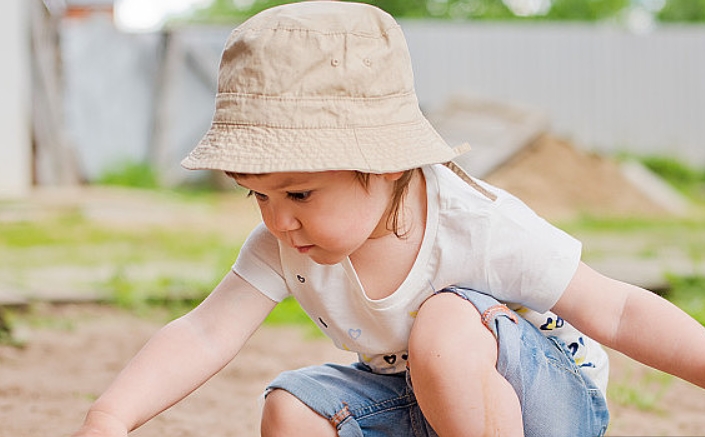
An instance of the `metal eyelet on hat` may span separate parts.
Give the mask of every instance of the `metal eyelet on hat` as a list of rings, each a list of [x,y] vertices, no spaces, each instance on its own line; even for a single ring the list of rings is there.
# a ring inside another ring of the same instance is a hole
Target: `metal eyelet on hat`
[[[340,62],[339,59],[335,58],[334,58],[332,59],[331,60],[331,64],[333,67],[337,67],[338,66]]]
[[[372,65],[372,61],[368,58],[364,58],[363,61],[364,64],[369,67]]]

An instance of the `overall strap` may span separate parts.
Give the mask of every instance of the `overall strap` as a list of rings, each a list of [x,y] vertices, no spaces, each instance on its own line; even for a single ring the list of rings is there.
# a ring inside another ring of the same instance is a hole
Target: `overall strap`
[[[451,170],[463,180],[476,190],[486,197],[492,201],[496,201],[497,196],[483,187],[477,182],[460,167],[455,163],[450,161],[443,164]]]

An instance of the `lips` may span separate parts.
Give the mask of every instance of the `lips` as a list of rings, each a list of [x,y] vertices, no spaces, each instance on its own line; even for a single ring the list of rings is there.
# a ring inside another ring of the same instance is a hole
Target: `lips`
[[[295,246],[295,247],[299,253],[304,254],[305,254],[309,251],[315,246],[313,245],[305,245],[303,246]]]

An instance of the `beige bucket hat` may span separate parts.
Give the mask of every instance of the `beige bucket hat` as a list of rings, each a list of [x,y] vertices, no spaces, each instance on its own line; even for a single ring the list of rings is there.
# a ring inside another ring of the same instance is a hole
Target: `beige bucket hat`
[[[421,113],[414,89],[410,55],[401,28],[389,14],[371,5],[337,1],[309,1],[274,7],[255,15],[232,32],[223,51],[219,72],[215,111],[211,127],[197,146],[181,163],[186,169],[214,169],[241,173],[306,172],[333,170],[356,170],[369,173],[382,173],[406,170],[428,164],[451,161],[468,147],[450,148]]]

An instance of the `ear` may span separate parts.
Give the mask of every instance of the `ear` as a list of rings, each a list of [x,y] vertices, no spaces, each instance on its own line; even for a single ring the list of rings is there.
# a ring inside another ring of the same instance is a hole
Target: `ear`
[[[402,172],[386,173],[382,174],[383,177],[388,181],[393,182],[401,178],[404,173],[403,170]]]

